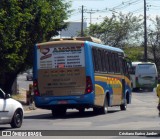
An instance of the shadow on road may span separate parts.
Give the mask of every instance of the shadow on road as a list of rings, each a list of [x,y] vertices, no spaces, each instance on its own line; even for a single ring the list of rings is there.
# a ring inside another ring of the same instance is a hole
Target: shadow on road
[[[131,92],[134,93],[154,93],[154,89],[153,91],[151,91],[147,89],[138,89],[140,90],[135,90]]]
[[[67,112],[66,115],[62,116],[52,116],[52,115],[51,113],[45,114],[41,114],[28,116],[24,116],[24,119],[47,119],[45,120],[50,119],[60,119],[58,118],[63,119],[78,118],[84,118],[89,117],[100,116],[100,114],[96,114],[92,111],[87,111],[83,113],[79,113],[78,111],[76,112]],[[112,113],[118,112],[121,110],[111,110],[105,115],[108,115]]]

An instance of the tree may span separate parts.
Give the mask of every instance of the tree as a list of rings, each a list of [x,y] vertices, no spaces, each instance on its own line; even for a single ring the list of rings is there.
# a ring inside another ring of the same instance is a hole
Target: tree
[[[154,26],[154,29],[152,25],[152,29],[151,26],[148,31],[148,56],[150,59],[150,61],[154,62],[157,66],[159,72],[160,70],[160,54],[159,56],[160,50],[160,18],[158,15],[155,20],[151,20]]]
[[[143,57],[143,47],[137,46],[128,46],[130,47],[126,46],[124,47],[123,48],[123,49],[127,57],[132,61],[142,61]]]
[[[114,12],[112,15],[112,17],[106,17],[102,23],[98,24],[92,24],[87,31],[89,35],[99,38],[103,41],[104,44],[110,45],[116,47],[122,47],[129,43],[133,44],[134,43],[139,43],[139,38],[141,35],[143,27],[142,24],[143,19],[141,16],[137,17],[132,15],[131,13],[126,14],[119,13],[117,16]]]
[[[7,93],[11,93],[11,88],[14,81],[19,73],[33,66],[33,53],[34,45],[39,42],[47,41],[53,36],[58,34],[58,32],[66,27],[64,21],[69,15],[71,11],[69,10],[70,4],[65,2],[62,0],[1,0],[0,3],[0,64],[1,62],[0,71],[0,87],[6,91]]]

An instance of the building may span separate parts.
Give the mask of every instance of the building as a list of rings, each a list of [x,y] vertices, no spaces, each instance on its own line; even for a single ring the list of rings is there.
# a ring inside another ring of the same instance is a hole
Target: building
[[[68,27],[60,32],[59,37],[63,38],[64,37],[77,37],[80,33],[81,35],[81,22],[68,22]],[[83,29],[84,31],[87,27],[87,22],[84,22],[83,25]]]

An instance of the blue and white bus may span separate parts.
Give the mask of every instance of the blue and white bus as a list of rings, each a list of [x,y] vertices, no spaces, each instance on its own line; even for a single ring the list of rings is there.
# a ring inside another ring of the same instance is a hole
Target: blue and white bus
[[[96,39],[89,37],[87,38],[60,39],[38,44],[35,45],[34,60],[33,83],[34,89],[34,98],[36,107],[51,110],[53,115],[62,115],[66,114],[66,110],[71,108],[75,108],[82,112],[89,108],[93,108],[94,112],[104,114],[108,112],[108,107],[115,106],[120,106],[120,110],[126,110],[127,104],[131,103],[131,83],[129,77],[128,68],[128,64],[125,58],[123,50],[113,47],[105,45],[100,44]]]

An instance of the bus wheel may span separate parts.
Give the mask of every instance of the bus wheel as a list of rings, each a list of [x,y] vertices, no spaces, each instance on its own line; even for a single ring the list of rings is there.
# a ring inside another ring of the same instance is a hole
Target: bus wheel
[[[95,114],[99,114],[99,108],[95,107],[94,106],[93,110]]]
[[[66,108],[54,108],[56,109],[52,109],[52,116],[64,116],[66,113]]]
[[[79,108],[78,111],[79,109],[79,113],[83,114],[85,112],[85,108]]]
[[[151,92],[153,92],[153,88],[151,88],[147,89]]]
[[[100,112],[101,114],[105,114],[108,113],[108,102],[106,96],[104,102],[103,107],[100,108]]]
[[[124,103],[120,105],[120,109],[124,111],[125,110],[127,109],[127,101],[126,98]]]
[[[133,92],[139,92],[140,90],[140,88],[136,87],[137,88],[133,88]]]

